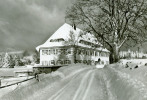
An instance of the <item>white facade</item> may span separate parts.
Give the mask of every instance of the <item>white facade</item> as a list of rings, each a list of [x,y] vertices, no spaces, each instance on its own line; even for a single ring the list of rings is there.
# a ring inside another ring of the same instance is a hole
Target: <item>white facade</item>
[[[141,51],[140,52],[136,51],[132,51],[128,50],[129,51],[120,51],[119,55],[120,53],[119,57],[120,55],[120,58],[147,58],[147,54],[146,54]]]
[[[83,31],[78,28],[77,27],[75,31],[73,28],[73,27],[66,23],[60,27],[45,43],[35,48],[40,52],[40,65],[48,66],[52,65],[69,64],[73,63],[74,58],[74,52],[76,49],[76,61],[77,63],[94,64],[99,60],[97,59],[101,60],[97,63],[106,64],[110,63],[109,62],[109,51],[106,49],[101,47],[103,46],[95,40],[97,39],[92,35],[89,33],[85,33],[87,34],[82,35],[82,37],[77,36]],[[74,40],[76,40],[74,43],[68,42],[71,37],[70,38],[71,30],[74,34]],[[96,46],[100,46],[98,48],[94,47]]]

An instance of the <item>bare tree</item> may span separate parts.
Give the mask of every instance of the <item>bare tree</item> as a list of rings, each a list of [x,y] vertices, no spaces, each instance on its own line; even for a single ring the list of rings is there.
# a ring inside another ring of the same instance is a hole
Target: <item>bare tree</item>
[[[39,64],[40,60],[39,57],[40,59],[39,55],[40,56],[38,52],[35,50],[34,54],[32,55],[33,57],[33,61],[31,62],[38,64]]]
[[[147,1],[145,0],[77,0],[71,7],[67,9],[66,16],[66,20],[80,26],[84,28],[84,30],[93,34],[94,34],[98,41],[106,48],[110,51],[110,63],[113,63],[118,62],[119,58],[119,53],[120,49],[123,45],[128,43],[132,45],[137,44],[135,43],[140,43],[144,42],[147,37]]]
[[[76,32],[76,27],[77,26],[73,25],[73,29],[71,30],[70,31],[69,37],[65,42],[65,44],[69,45],[73,47],[73,60],[75,64],[76,62],[76,56],[78,47],[79,39],[82,38],[83,32],[82,31],[77,34],[78,33],[74,33]]]

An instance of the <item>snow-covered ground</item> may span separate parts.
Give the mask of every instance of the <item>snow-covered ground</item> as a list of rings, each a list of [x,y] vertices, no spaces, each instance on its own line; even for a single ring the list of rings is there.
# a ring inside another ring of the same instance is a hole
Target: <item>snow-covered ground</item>
[[[81,65],[76,65],[78,64],[74,65],[63,67],[56,71],[49,74],[43,74],[39,76],[41,82],[37,82],[35,79],[30,81],[26,83],[21,84],[12,92],[7,92],[1,96],[0,100],[147,100],[147,67],[141,67],[137,69],[132,70],[122,67],[122,65],[118,64],[110,65],[106,66],[103,68],[99,69],[93,66]],[[2,91],[0,89],[0,95]]]
[[[136,64],[141,65],[145,65],[147,63],[147,59],[121,59],[120,62],[125,65],[128,61],[129,64],[130,62]]]
[[[26,77],[19,77],[7,78],[1,79],[1,86],[5,86],[19,82],[21,82],[21,81],[29,79],[33,77],[34,76],[30,76]]]

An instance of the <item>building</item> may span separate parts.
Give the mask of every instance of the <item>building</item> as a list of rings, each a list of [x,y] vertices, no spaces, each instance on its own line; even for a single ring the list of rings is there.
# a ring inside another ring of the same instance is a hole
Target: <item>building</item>
[[[33,71],[29,70],[22,70],[18,71],[14,71],[15,75],[15,77],[26,77],[33,76]]]
[[[40,52],[40,65],[42,66],[61,65],[66,65],[74,63],[74,54],[76,54],[76,63],[82,63],[92,65],[94,65],[98,63],[101,64],[109,64],[109,51],[102,46],[96,39],[92,34],[88,33],[84,34],[84,33],[81,29],[77,28],[73,28],[73,27],[66,23],[65,23],[43,44],[37,47],[36,46],[36,50]]]
[[[129,48],[128,51],[120,51],[119,55],[120,57],[120,58],[124,59],[122,58],[126,59],[124,58],[137,59],[146,59],[147,58],[147,54],[146,54],[142,51],[131,51]]]

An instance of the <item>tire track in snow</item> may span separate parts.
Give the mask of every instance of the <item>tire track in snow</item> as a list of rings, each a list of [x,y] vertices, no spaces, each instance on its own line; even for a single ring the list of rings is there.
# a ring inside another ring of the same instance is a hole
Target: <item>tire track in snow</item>
[[[86,70],[91,69],[89,68],[83,68],[85,69],[81,68],[83,69],[78,70],[74,72],[73,72],[63,79],[54,83],[53,83],[49,85],[44,88],[43,88],[39,91],[37,92],[36,92],[28,97],[27,100],[32,100],[33,99],[36,100],[34,99],[39,100],[37,99],[42,100],[47,100],[44,98],[48,97],[48,94],[46,93],[49,93],[51,89],[59,85],[59,83],[69,79],[70,78],[71,78],[75,75],[80,73]],[[47,99],[50,100],[52,99]],[[39,94],[37,93],[39,92]],[[43,95],[44,95],[44,96],[43,97]],[[34,98],[32,98],[32,97],[33,97]]]
[[[82,100],[85,100],[90,89],[90,87],[93,81],[95,73],[93,73],[91,77],[88,85],[83,97]]]
[[[57,100],[61,95],[67,87],[68,88],[69,85],[72,84],[73,81],[74,81],[74,79],[77,77],[77,75],[81,74],[82,72],[86,71],[87,69],[85,69],[81,71],[78,71],[78,73],[76,73],[76,75],[74,74],[76,76],[72,77],[72,79],[70,79],[70,81],[67,84],[64,85],[64,87],[63,87],[59,90],[47,100]],[[89,69],[89,68],[88,68]],[[72,75],[71,75],[72,76]],[[69,78],[69,77],[68,78]]]
[[[73,100],[79,100],[77,99],[79,95],[80,96],[82,92],[86,91],[85,90],[86,89],[86,90],[88,93],[88,89],[90,89],[87,87],[87,88],[85,87],[85,89],[84,89],[83,85],[84,86],[85,83],[86,85],[86,86],[90,85],[88,86],[90,87],[91,82],[86,82],[86,81],[90,75],[91,74],[92,76],[91,72],[92,74],[93,70],[89,70],[85,76],[83,78],[76,92],[75,93],[74,98],[73,96]],[[85,98],[84,96],[83,100]],[[92,80],[91,79],[91,81],[92,81]],[[84,93],[86,95],[87,93],[86,94]]]
[[[111,89],[110,91],[111,84],[110,86],[110,81],[108,81],[109,79],[108,80],[105,74],[103,74],[103,78],[105,87],[106,89],[108,100],[117,100],[117,98],[116,94],[112,93]]]

